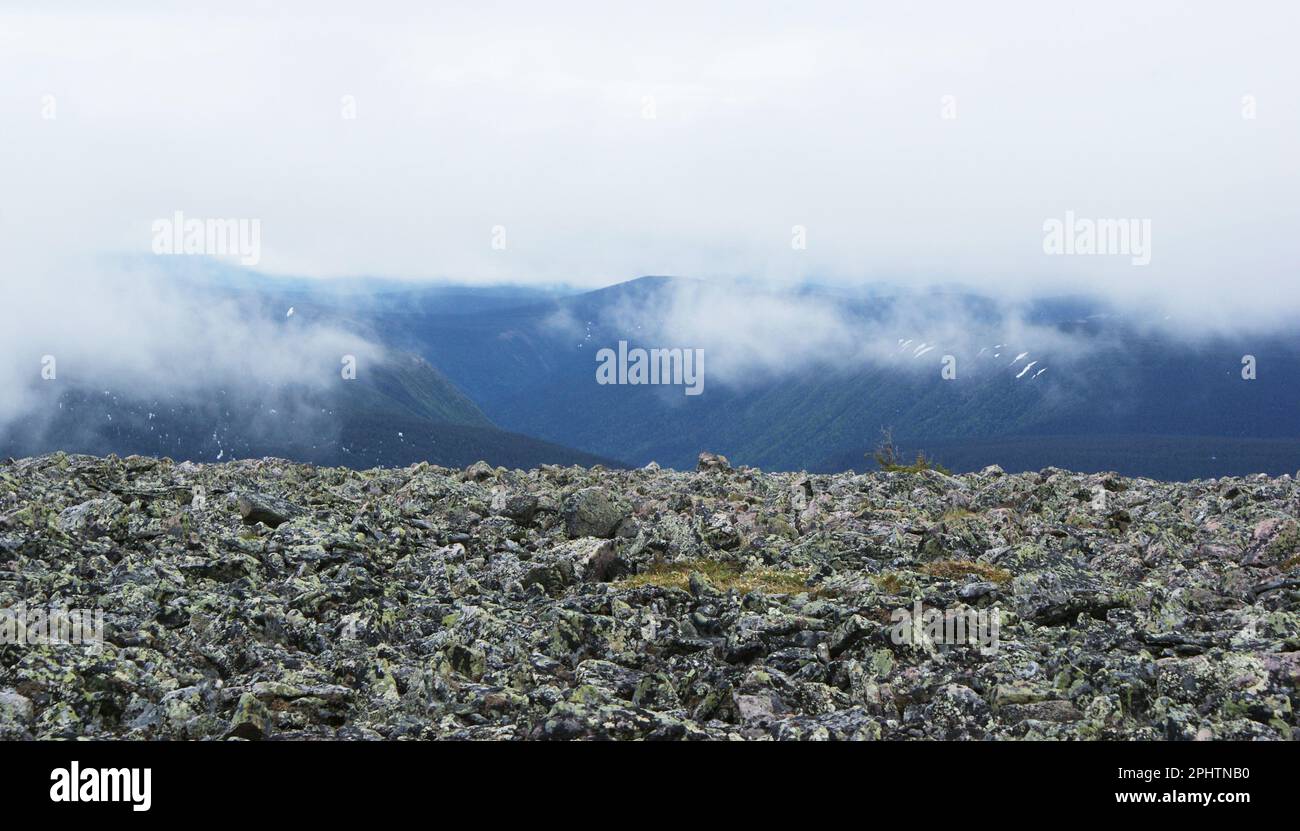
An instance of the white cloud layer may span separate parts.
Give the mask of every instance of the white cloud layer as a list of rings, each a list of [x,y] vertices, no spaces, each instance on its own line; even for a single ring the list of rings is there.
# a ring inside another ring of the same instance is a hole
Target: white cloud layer
[[[286,367],[306,354],[227,309],[198,305],[154,282],[123,289],[105,258],[150,254],[152,221],[169,216],[258,219],[261,224],[261,269],[281,274],[605,285],[643,274],[833,283],[958,283],[1003,296],[1091,292],[1162,313],[1186,330],[1278,326],[1300,314],[1299,161],[1299,6],[1282,3],[1099,2],[1063,7],[1031,3],[654,3],[632,8],[604,3],[157,3],[131,2],[8,3],[0,14],[0,201],[1,383],[27,376],[46,343],[138,377],[160,377],[173,356],[206,357],[222,371],[243,372],[249,352]],[[742,310],[755,338],[736,345],[737,361],[839,348],[854,339],[825,309],[774,302]],[[1150,220],[1152,262],[1135,267],[1128,256],[1047,256],[1042,225],[1070,211],[1079,217]],[[720,304],[678,308],[682,330],[727,329]],[[806,228],[807,249],[791,248],[793,226]],[[791,332],[805,339],[779,343],[772,332]],[[22,396],[10,394],[0,408],[19,409]]]

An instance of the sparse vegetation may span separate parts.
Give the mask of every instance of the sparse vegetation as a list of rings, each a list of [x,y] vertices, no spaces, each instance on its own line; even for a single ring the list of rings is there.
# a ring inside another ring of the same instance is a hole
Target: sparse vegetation
[[[1300,546],[1300,525],[1293,521],[1288,521],[1279,531],[1267,547],[1266,552],[1270,558],[1275,557],[1281,560],[1296,551]],[[1287,570],[1300,564],[1300,554],[1296,554],[1282,561],[1282,569]]]
[[[874,578],[876,583],[881,589],[890,594],[897,594],[903,587],[903,582],[899,575],[895,572],[887,572]]]
[[[954,560],[938,560],[926,564],[921,567],[921,571],[932,576],[948,579],[955,579],[969,575],[976,575],[982,579],[998,583],[1004,583],[1011,579],[1010,571],[984,563],[974,561]]]
[[[726,591],[734,589],[742,593],[756,590],[772,594],[789,594],[812,591],[806,584],[810,574],[803,570],[752,569],[743,570],[734,564],[710,559],[701,558],[675,563],[653,563],[648,570],[616,582],[616,587],[635,588],[645,586],[656,586],[687,590],[692,572],[701,572],[716,588]]]
[[[874,452],[874,459],[881,468],[887,470],[899,467],[897,450],[892,437],[892,430],[888,428],[881,428],[881,439]]]
[[[916,473],[926,470],[933,470],[951,476],[951,471],[928,457],[923,450],[917,452],[913,462],[909,465],[901,462],[901,457],[892,437],[892,429],[883,427],[881,439],[873,454],[874,459],[882,471]]]

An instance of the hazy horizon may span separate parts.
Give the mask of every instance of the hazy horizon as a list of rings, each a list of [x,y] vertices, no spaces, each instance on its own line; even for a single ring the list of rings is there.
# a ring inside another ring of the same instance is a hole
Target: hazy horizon
[[[0,192],[0,288],[12,315],[0,332],[0,423],[30,413],[44,356],[57,356],[64,380],[134,389],[187,389],[200,382],[279,383],[346,354],[383,355],[382,337],[300,317],[283,328],[230,300],[214,304],[181,277],[205,272],[231,287],[288,276],[347,293],[363,308],[368,278],[406,283],[593,289],[651,274],[690,278],[656,308],[619,310],[629,329],[653,323],[676,342],[708,345],[716,373],[801,371],[839,354],[875,361],[882,347],[829,297],[751,299],[738,286],[781,292],[812,284],[854,294],[882,284],[919,292],[938,285],[988,296],[1035,349],[1051,343],[1060,362],[1090,348],[1020,319],[1028,300],[1088,297],[1162,336],[1191,341],[1222,332],[1248,339],[1291,332],[1300,317],[1296,192],[1300,105],[1290,87],[1300,65],[1290,42],[1300,11],[1270,3],[1193,9],[1174,2],[1048,10],[1022,3],[975,9],[950,1],[918,8],[681,3],[615,11],[594,3],[542,9],[516,2],[428,10],[418,3],[374,3],[358,14],[342,3],[226,3],[203,13],[140,0],[125,3],[9,4],[0,9],[0,172],[8,186]],[[919,302],[890,316],[903,332],[932,332],[960,351],[975,337],[967,309],[918,293]]]

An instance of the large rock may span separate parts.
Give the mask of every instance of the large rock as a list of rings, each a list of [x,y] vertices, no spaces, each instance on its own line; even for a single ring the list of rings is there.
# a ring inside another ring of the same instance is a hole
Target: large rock
[[[616,497],[603,487],[587,487],[569,496],[563,503],[562,511],[566,536],[570,538],[587,537],[611,538],[620,524],[630,514],[630,509],[626,502]]]
[[[271,727],[271,715],[266,705],[252,692],[245,692],[239,699],[227,733],[228,737],[236,737],[248,740],[258,740],[268,737]]]
[[[697,470],[703,472],[726,472],[732,470],[728,460],[724,455],[707,452],[701,452],[698,457],[697,464]]]
[[[254,492],[245,492],[237,497],[237,507],[244,522],[251,525],[260,522],[274,528],[302,514],[303,509],[286,500]]]
[[[127,513],[126,507],[117,497],[109,496],[88,500],[78,505],[68,508],[61,512],[57,522],[59,529],[67,533],[92,538],[110,535],[117,529],[121,528]]]
[[[525,525],[531,523],[539,507],[539,500],[537,496],[525,493],[513,493],[502,491],[494,494],[490,507],[493,514],[509,518],[520,524]]]
[[[10,691],[0,691],[0,740],[15,740],[31,738],[30,732],[33,722],[34,710],[32,702],[26,697]]]

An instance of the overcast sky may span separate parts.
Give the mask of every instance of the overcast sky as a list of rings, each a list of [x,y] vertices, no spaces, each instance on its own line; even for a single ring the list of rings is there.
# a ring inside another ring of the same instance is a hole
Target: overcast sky
[[[152,220],[173,214],[261,220],[261,270],[284,274],[604,285],[648,273],[832,281],[959,281],[995,292],[1099,291],[1119,299],[1156,301],[1191,320],[1274,322],[1299,310],[1300,74],[1300,7],[1285,2],[890,3],[328,3],[153,2],[0,2],[0,241],[9,296],[28,297],[94,274],[95,257],[115,253],[150,254]],[[1150,219],[1151,264],[1134,267],[1128,257],[1046,256],[1043,223],[1073,210],[1079,217]],[[794,225],[806,227],[807,249],[791,248]],[[493,226],[504,226],[505,249],[493,248]]]

